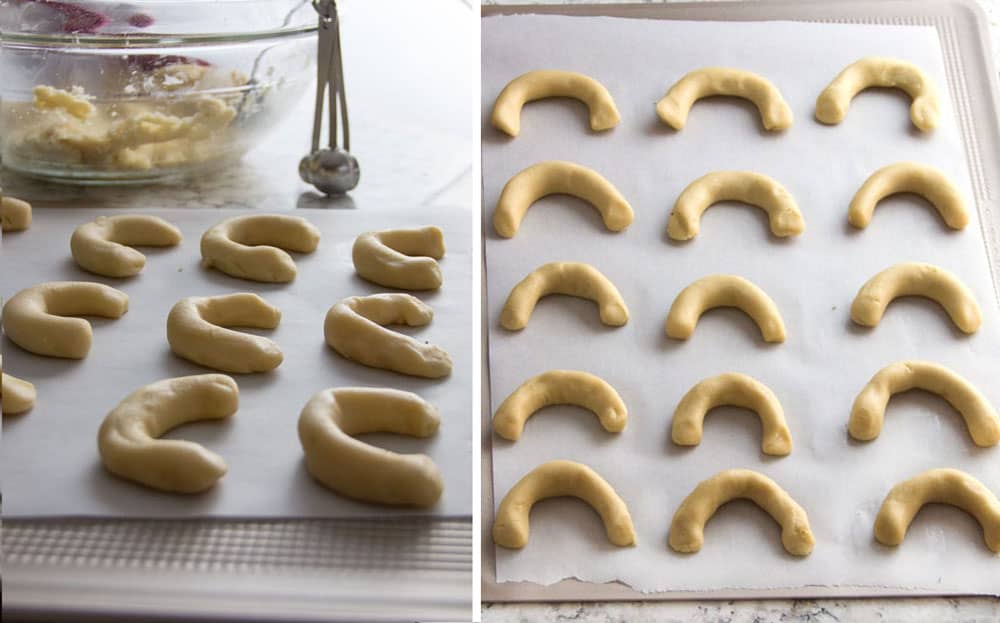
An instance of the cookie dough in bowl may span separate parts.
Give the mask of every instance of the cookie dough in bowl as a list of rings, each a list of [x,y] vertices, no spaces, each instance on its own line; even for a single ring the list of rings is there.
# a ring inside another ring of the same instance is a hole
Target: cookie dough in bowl
[[[186,179],[235,161],[262,140],[289,114],[315,75],[315,12],[301,10],[290,0],[230,0],[210,6],[185,0],[132,4],[144,20],[137,24],[104,15],[128,10],[129,5],[97,2],[5,2],[0,9],[4,21],[4,78],[0,86],[0,151],[5,168],[35,177],[79,184],[117,184]]]

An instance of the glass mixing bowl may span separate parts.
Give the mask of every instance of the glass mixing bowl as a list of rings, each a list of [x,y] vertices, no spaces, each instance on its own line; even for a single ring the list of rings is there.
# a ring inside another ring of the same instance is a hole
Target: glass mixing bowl
[[[7,169],[50,180],[84,184],[141,183],[181,178],[232,162],[258,143],[309,90],[315,77],[316,15],[309,0],[222,0],[208,1],[58,2],[51,0],[0,0],[0,158]]]

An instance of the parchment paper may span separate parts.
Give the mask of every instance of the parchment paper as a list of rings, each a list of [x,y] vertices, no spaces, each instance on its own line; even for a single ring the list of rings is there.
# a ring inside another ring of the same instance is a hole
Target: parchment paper
[[[890,586],[1000,594],[1000,560],[986,548],[974,519],[951,507],[929,506],[919,514],[900,548],[881,547],[872,538],[874,516],[891,485],[929,468],[947,466],[965,469],[1000,494],[1000,448],[980,449],[971,442],[962,420],[944,401],[921,391],[893,398],[881,436],[870,444],[850,441],[845,428],[853,399],[877,369],[902,358],[930,359],[954,368],[998,404],[997,373],[1000,368],[1000,317],[978,218],[962,232],[949,232],[929,205],[910,195],[882,201],[868,230],[854,231],[847,223],[847,205],[867,176],[883,165],[907,158],[941,167],[971,199],[967,170],[934,28],[783,23],[670,22],[600,18],[520,16],[483,19],[483,156],[491,394],[493,409],[527,377],[551,368],[575,368],[597,373],[615,386],[629,407],[629,425],[619,436],[606,433],[588,411],[556,406],[534,416],[516,444],[492,437],[495,504],[522,475],[546,460],[563,458],[585,462],[605,477],[629,505],[640,543],[631,549],[610,545],[598,517],[579,500],[561,499],[540,503],[531,514],[531,541],[521,552],[497,548],[497,580],[549,584],[567,577],[600,583],[617,580],[643,591],[794,587],[817,585]],[[667,547],[668,524],[681,501],[700,481],[725,468],[756,469],[775,479],[807,510],[816,539],[813,555],[799,560],[783,551],[775,522],[751,503],[739,501],[722,508],[708,524],[701,553],[681,556]],[[531,208],[514,240],[498,239],[489,220],[503,183],[522,168],[546,159],[569,159],[594,168],[616,185],[636,210],[634,225],[621,234],[606,232],[596,211],[572,197],[549,197]],[[703,214],[701,235],[687,244],[670,243],[664,231],[673,202],[688,182],[718,169],[751,169],[773,176],[795,195],[806,220],[806,233],[789,241],[770,236],[763,211],[738,204],[716,205]],[[668,439],[672,412],[683,394],[700,379],[727,371],[747,372],[772,388],[782,402],[796,447],[786,459],[761,455],[759,422],[748,412],[722,407],[707,416],[703,441],[696,448],[680,449]],[[921,66],[941,88],[944,112],[941,127],[927,136],[911,129],[906,96],[887,91],[869,91],[857,97],[844,124],[827,128],[811,118],[817,93],[847,64],[870,53],[904,58]],[[958,274],[976,295],[983,311],[983,328],[971,338],[960,334],[933,301],[898,299],[874,331],[853,326],[848,315],[857,288],[877,272],[900,261],[936,263]],[[675,133],[657,119],[653,105],[684,72],[714,64],[758,71],[778,86],[795,113],[795,125],[783,134],[765,133],[751,104],[729,98],[702,101],[694,106],[685,129]],[[511,288],[533,268],[552,260],[590,261],[616,284],[632,311],[628,325],[616,330],[602,326],[592,302],[553,296],[539,303],[526,330],[512,334],[498,327],[499,312]],[[609,133],[590,133],[583,105],[568,100],[531,103],[523,110],[521,135],[512,141],[489,126],[488,116],[496,95],[511,78],[537,67],[582,71],[601,81],[615,97],[623,122]],[[740,274],[762,287],[778,304],[788,329],[786,344],[764,345],[753,322],[736,310],[715,310],[703,316],[692,339],[674,342],[664,335],[665,316],[677,292],[696,278],[717,272]]]
[[[183,230],[184,240],[179,247],[163,250],[143,249],[148,261],[142,274],[127,280],[101,278],[78,269],[69,254],[69,238],[75,226],[99,215],[95,211],[74,209],[37,209],[31,230],[18,234],[5,234],[2,247],[3,293],[5,298],[30,285],[51,280],[94,280],[119,288],[130,296],[130,311],[118,320],[93,319],[94,339],[90,355],[80,362],[32,355],[3,338],[4,370],[35,383],[39,395],[35,409],[23,415],[3,418],[2,479],[6,517],[73,515],[152,517],[212,516],[241,517],[348,517],[414,514],[469,516],[471,507],[471,359],[471,266],[467,210],[430,208],[389,215],[360,211],[296,210],[322,230],[322,239],[316,253],[294,255],[300,274],[291,284],[259,284],[200,268],[199,239],[208,226],[242,212],[218,210],[144,210],[167,219]],[[170,309],[183,296],[220,294],[253,291],[283,310],[278,329],[251,331],[274,339],[283,349],[284,362],[273,372],[233,376],[240,388],[240,409],[226,421],[196,422],[171,431],[166,437],[198,441],[225,458],[229,472],[207,493],[191,496],[163,494],[112,476],[100,464],[95,439],[102,419],[122,398],[146,383],[169,377],[213,372],[171,354],[166,338],[165,320]],[[437,406],[443,419],[437,436],[425,440],[385,434],[363,436],[363,440],[395,451],[428,453],[437,464],[446,482],[442,499],[431,510],[394,509],[348,500],[318,485],[306,471],[297,432],[298,413],[314,393],[325,388],[356,385],[393,387],[415,392]],[[442,346],[453,357],[453,375],[443,380],[425,380],[363,366],[342,358],[324,343],[323,323],[327,310],[343,297],[388,291],[356,277],[350,255],[355,236],[363,231],[428,225],[435,224],[444,230],[447,253],[441,263],[444,279],[441,291],[413,293],[433,307],[436,316],[429,326],[407,332]]]

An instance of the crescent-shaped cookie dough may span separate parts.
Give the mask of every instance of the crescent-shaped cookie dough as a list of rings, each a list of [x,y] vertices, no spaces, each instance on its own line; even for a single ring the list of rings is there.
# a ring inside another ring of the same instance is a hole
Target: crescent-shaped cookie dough
[[[617,433],[626,427],[628,414],[625,404],[614,388],[600,377],[586,372],[573,370],[550,370],[526,380],[501,403],[493,418],[493,427],[497,434],[506,439],[516,442],[521,436],[526,420],[539,410],[547,406],[568,404],[577,406],[593,411],[606,431]]]
[[[684,500],[675,513],[669,530],[669,545],[673,550],[684,553],[699,552],[704,542],[704,526],[720,506],[735,499],[749,499],[769,514],[782,528],[781,540],[784,547],[789,553],[798,556],[805,556],[811,553],[814,545],[814,539],[805,510],[785,491],[771,479],[755,471],[744,469],[731,469],[720,472],[699,484]]]
[[[382,504],[426,507],[434,505],[444,489],[441,473],[431,458],[423,454],[400,454],[372,446],[353,438],[358,434],[384,432],[423,438],[435,435],[439,427],[440,417],[435,407],[413,393],[392,389],[366,388],[340,388],[323,390],[314,395],[302,410],[298,424],[299,437],[304,451],[307,469],[316,480],[334,491],[351,498]]]
[[[700,278],[683,289],[674,301],[669,311],[666,323],[666,334],[673,339],[686,339],[692,335],[700,317],[705,311],[718,307],[736,307],[751,317],[760,329],[763,339],[767,342],[783,342],[785,338],[785,327],[777,306],[767,294],[753,283],[739,276],[718,274]]]
[[[579,73],[556,70],[536,70],[522,74],[506,85],[497,98],[491,114],[491,122],[494,127],[515,138],[519,133],[521,109],[525,103],[540,99],[555,97],[566,97],[578,99],[588,106],[590,117],[590,126],[593,131],[603,131],[614,127],[620,122],[620,115],[610,94],[604,86],[593,78]]]
[[[881,505],[874,526],[874,538],[884,545],[896,546],[902,543],[913,519],[925,504],[931,503],[948,504],[963,510],[975,518],[982,527],[987,548],[1000,554],[1000,501],[995,494],[973,476],[955,469],[940,468],[926,471],[893,487]]]
[[[281,318],[281,311],[256,294],[250,293],[236,293],[222,296],[184,298],[174,305],[167,317],[167,338],[172,351],[178,356],[207,367],[226,372],[245,373],[269,371],[279,366],[284,359],[280,346],[268,338],[232,330],[225,327],[245,327],[267,329],[277,328]]]
[[[446,255],[443,234],[438,227],[429,226],[417,229],[402,229],[363,233],[356,238],[352,251],[352,257],[355,270],[362,278],[382,286],[410,290],[431,290],[441,288],[442,274],[437,261]]]
[[[507,330],[515,331],[525,328],[539,299],[550,294],[560,294],[589,299],[598,304],[601,322],[610,326],[624,326],[628,320],[628,310],[617,288],[601,273],[589,264],[574,262],[550,262],[534,270],[515,286],[508,297],[501,313],[500,323]]]
[[[0,376],[0,411],[5,415],[14,415],[24,413],[33,407],[37,397],[36,389],[32,383],[2,372]]]
[[[873,440],[880,435],[887,405],[893,395],[913,389],[920,389],[937,394],[944,399],[963,416],[970,435],[976,444],[985,448],[1000,444],[1000,418],[987,399],[968,381],[942,365],[925,361],[911,360],[893,363],[879,370],[864,387],[853,403],[848,429],[853,438],[863,441]]]
[[[302,253],[311,253],[317,248],[320,238],[320,231],[305,219],[296,216],[267,214],[239,216],[228,219],[207,230],[201,240],[201,251],[204,267],[213,267],[230,276],[261,282],[285,283],[294,280],[298,272],[295,263],[286,250]]]
[[[388,329],[382,325],[401,324],[414,327],[427,325],[433,319],[433,311],[427,304],[408,294],[390,293],[346,298],[332,307],[325,317],[324,332],[327,344],[344,357],[367,366],[395,371],[404,374],[427,378],[440,378],[451,374],[452,362],[447,352],[437,346]]]
[[[882,199],[897,193],[913,193],[921,196],[933,204],[946,224],[953,229],[960,230],[966,227],[969,221],[969,215],[963,198],[955,186],[942,171],[930,166],[906,161],[892,164],[879,169],[868,178],[857,192],[850,203],[848,221],[857,228],[866,228],[870,222],[876,206]]]
[[[239,389],[231,377],[219,374],[206,374],[160,380],[137,390],[125,398],[105,417],[98,434],[98,447],[104,467],[118,476],[162,491],[185,493],[198,493],[209,488],[226,473],[226,465],[222,457],[191,441],[157,439],[164,433],[191,421],[226,418],[236,412],[239,402]]]
[[[674,412],[671,433],[673,442],[682,446],[697,446],[702,439],[704,418],[707,412],[719,406],[734,406],[752,410],[759,416],[762,428],[762,451],[767,455],[782,456],[790,454],[792,447],[791,434],[787,426],[781,404],[773,392],[766,386],[748,375],[737,373],[726,373],[700,381],[685,394]]]
[[[917,128],[925,132],[932,130],[937,124],[941,115],[937,92],[928,76],[917,65],[896,59],[879,57],[866,57],[854,62],[839,73],[817,98],[815,116],[823,124],[838,124],[845,119],[852,99],[862,90],[872,87],[896,88],[904,91],[911,97],[910,116],[913,123]]]
[[[799,235],[805,230],[804,220],[792,195],[774,179],[762,174],[746,171],[716,171],[703,176],[688,185],[677,199],[668,221],[668,236],[675,240],[690,240],[699,233],[702,213],[710,206],[723,201],[738,201],[761,208],[768,214],[770,229],[775,236],[784,237]]]
[[[590,203],[599,211],[607,229],[615,232],[623,230],[633,222],[634,214],[630,205],[612,184],[595,171],[569,161],[544,161],[526,168],[509,180],[503,189],[494,212],[493,225],[498,234],[506,238],[514,237],[528,208],[544,196],[555,194],[571,195]]]
[[[763,77],[750,71],[720,67],[706,67],[688,73],[675,83],[656,105],[657,114],[662,121],[678,131],[684,127],[691,107],[699,99],[712,96],[734,96],[749,100],[758,108],[764,129],[771,131],[785,130],[793,124],[793,113],[775,85]]]
[[[156,216],[127,214],[112,216],[101,216],[76,228],[71,236],[70,245],[72,255],[77,264],[89,272],[104,276],[119,278],[134,276],[142,270],[146,261],[145,255],[130,246],[170,247],[179,244],[182,239],[181,231],[168,222]]]
[[[49,282],[36,285],[20,291],[7,301],[3,308],[2,323],[7,336],[21,348],[39,355],[75,359],[82,359],[88,355],[92,343],[92,328],[87,320],[80,318],[69,318],[64,316],[86,315],[117,319],[127,312],[129,299],[125,293],[106,285],[92,282]]]
[[[887,307],[895,298],[905,296],[918,296],[934,300],[946,311],[955,325],[963,332],[969,334],[975,333],[981,325],[981,314],[980,309],[972,293],[955,275],[944,269],[930,264],[910,262],[897,264],[878,273],[863,285],[853,300],[851,308],[851,319],[859,325],[874,327],[878,325]]]
[[[32,220],[32,207],[28,202],[11,197],[2,196],[0,199],[0,231],[5,232],[14,232],[26,230],[30,227]]]
[[[553,460],[540,465],[519,480],[509,491],[501,502],[496,514],[493,529],[493,541],[504,548],[521,549],[527,544],[530,532],[530,512],[535,503],[545,498],[570,496],[580,498],[591,506],[601,516],[610,543],[622,547],[636,544],[636,537],[631,518],[626,504],[610,485],[590,467],[576,462],[565,460]]]

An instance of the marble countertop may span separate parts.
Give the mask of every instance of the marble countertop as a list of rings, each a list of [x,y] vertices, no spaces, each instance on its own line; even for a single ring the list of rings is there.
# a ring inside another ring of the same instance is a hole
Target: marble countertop
[[[992,598],[917,598],[913,599],[793,600],[576,603],[554,604],[483,604],[483,623],[524,623],[536,621],[595,623],[828,623],[908,622],[924,621],[938,623],[994,623],[1000,619],[1000,600]]]
[[[1000,599],[988,597],[932,598],[909,598],[782,600],[635,602],[525,603],[483,604],[483,623],[516,623],[532,621],[570,621],[582,623],[668,623],[679,622],[720,623],[766,623],[895,622],[932,621],[936,623],[995,623],[1000,621]],[[1000,0],[977,0],[986,13],[990,23],[994,62],[1000,68]],[[575,0],[517,0],[517,3],[571,3]],[[509,0],[483,0],[483,4],[514,4]],[[693,0],[630,0],[649,2],[672,2]],[[610,0],[588,0],[606,2]]]

